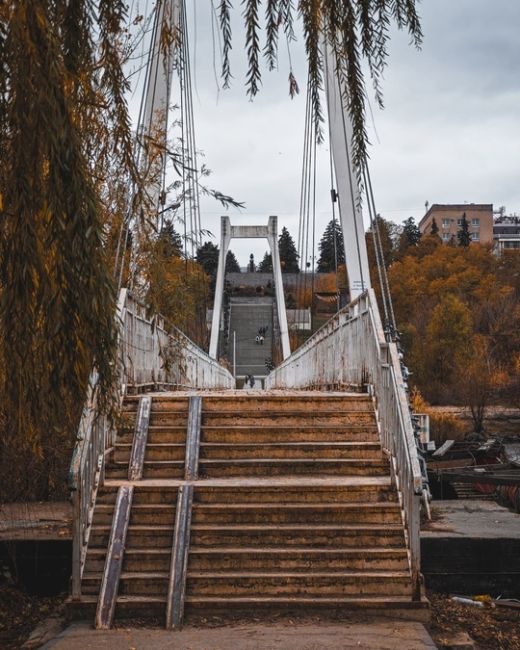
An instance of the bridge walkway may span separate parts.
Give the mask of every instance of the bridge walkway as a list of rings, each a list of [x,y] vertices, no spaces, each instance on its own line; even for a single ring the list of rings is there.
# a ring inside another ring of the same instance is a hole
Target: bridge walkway
[[[230,336],[229,355],[233,355],[233,334],[236,338],[235,360],[236,376],[241,377],[248,375],[253,375],[258,378],[267,376],[266,360],[272,359],[273,355],[273,299],[264,297],[255,298],[235,297],[230,300]],[[262,344],[256,342],[256,337],[261,327],[268,327]]]

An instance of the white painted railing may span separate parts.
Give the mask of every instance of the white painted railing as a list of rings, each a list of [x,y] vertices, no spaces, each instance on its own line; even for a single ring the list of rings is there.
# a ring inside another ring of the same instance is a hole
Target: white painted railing
[[[168,327],[161,316],[157,315],[150,319],[146,314],[145,306],[133,298],[123,289],[120,296],[118,311],[122,329],[120,349],[120,359],[123,369],[123,383],[137,386],[147,384],[168,384],[178,388],[226,389],[235,387],[235,381],[230,372],[196,345],[178,329],[172,326]]]
[[[145,386],[166,385],[172,390],[184,388],[217,389],[226,389],[235,387],[235,381],[231,373],[197,346],[176,328],[167,326],[161,316],[147,317],[145,306],[131,296],[124,288],[119,295],[117,310],[117,320],[119,327],[118,354],[119,378],[115,390],[117,399],[121,401],[129,386],[136,388]],[[81,581],[97,488],[103,481],[105,455],[114,444],[115,430],[109,418],[100,411],[97,375],[94,371],[90,378],[87,396],[78,430],[77,438],[70,469],[69,483],[72,493],[74,524],[73,541],[72,594],[77,600],[81,595]]]
[[[422,478],[417,453],[412,422],[396,343],[386,342],[373,289],[369,289],[331,319],[267,377],[266,387],[281,389],[307,388],[324,389],[340,389],[355,386],[372,385],[383,448],[390,454],[393,477],[399,491],[407,535],[410,565],[414,587],[414,598],[420,598],[420,575],[419,512],[422,489]]]

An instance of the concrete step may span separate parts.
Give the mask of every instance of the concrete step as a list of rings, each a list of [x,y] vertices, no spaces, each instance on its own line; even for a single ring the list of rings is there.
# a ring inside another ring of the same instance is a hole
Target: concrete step
[[[304,483],[279,485],[259,485],[243,487],[235,485],[227,486],[207,486],[204,481],[195,486],[194,503],[246,503],[250,502],[265,503],[324,503],[347,502],[397,502],[397,495],[395,489],[391,486],[390,479],[386,477],[375,477],[371,480],[363,478],[363,483],[352,478],[348,485],[343,485],[336,482],[330,485],[315,485],[309,486]]]
[[[168,393],[156,393],[150,397],[152,397],[152,409],[158,408],[160,404],[166,402],[175,404],[180,408],[188,408],[189,398],[187,395],[180,395],[174,392],[170,392]],[[136,410],[142,395],[125,395],[125,398],[123,402],[123,410]]]
[[[222,425],[210,426],[202,424],[201,439],[203,443],[251,443],[274,442],[379,442],[379,436],[376,426],[371,424],[344,424],[340,425],[334,424],[330,425],[322,424],[277,424],[272,423],[261,427],[253,425]]]
[[[323,596],[336,597],[343,596],[384,595],[411,596],[411,584],[409,571],[332,571],[328,572],[260,571],[256,572],[250,571],[220,571],[216,572],[187,570],[186,596],[250,596],[257,593],[263,596]],[[153,593],[153,591],[135,592],[134,593]]]
[[[187,410],[189,405],[189,399],[187,396],[175,397],[170,394],[168,395],[152,395],[151,411],[154,412],[160,410],[166,406],[169,409],[173,409],[178,411]],[[126,396],[123,403],[122,408],[122,413],[136,413],[140,398],[139,394],[134,396]]]
[[[405,548],[392,549],[382,548],[364,548],[346,549],[307,547],[298,549],[275,546],[271,547],[225,547],[213,548],[190,546],[188,571],[284,571],[312,572],[353,570],[364,571],[408,571],[408,556]]]
[[[150,427],[167,425],[170,426],[186,426],[188,418],[188,410],[178,411],[163,409],[165,410],[152,411],[150,418]]]
[[[376,460],[384,458],[380,444],[376,442],[260,442],[256,441],[247,443],[214,443],[202,442],[200,449],[200,459],[237,459],[244,458],[251,459],[256,458],[289,459],[293,458],[315,460],[323,458],[368,459]],[[147,448],[147,458],[150,453]],[[128,459],[130,450],[128,450]]]
[[[120,577],[118,594],[123,595],[143,595],[161,597],[166,597],[168,589],[169,571],[157,572],[146,572],[142,571],[130,572],[123,571]],[[101,582],[102,572],[86,573],[83,574],[82,587],[82,593],[94,595],[99,593]]]
[[[334,476],[346,475],[351,476],[385,476],[388,472],[388,461],[381,459],[356,459],[320,458],[316,459],[296,458],[289,459],[279,458],[252,458],[214,459],[200,458],[199,465],[199,476],[203,478],[229,477],[236,476],[294,476],[299,475]],[[148,476],[152,475],[149,469]]]
[[[153,548],[168,547],[171,551],[173,537],[174,525],[169,525],[147,524],[145,525],[129,525],[127,535],[126,543],[127,547],[140,548],[144,547]],[[111,524],[99,525],[92,526],[89,542],[89,547],[96,548],[106,548],[108,544],[111,528]]]
[[[170,568],[171,556],[172,549],[167,547],[159,548],[144,548],[125,548],[123,564],[123,572],[137,572],[141,571],[149,573],[164,572],[168,572]],[[85,567],[85,572],[90,573],[102,572],[104,567],[106,553],[106,549],[90,549],[87,555]]]
[[[390,502],[386,503],[339,503],[287,503],[281,504],[259,503],[244,503],[224,504],[216,503],[194,504],[192,516],[193,525],[204,524],[308,524],[316,525],[320,524],[401,523],[401,514],[399,504]]]
[[[127,595],[123,596],[119,595],[116,600],[115,620],[140,619],[152,619],[163,627],[166,614],[166,596],[147,596],[143,595],[137,596]],[[66,604],[67,618],[74,620],[88,620],[93,621],[95,616],[98,598],[97,594],[83,594],[79,600],[69,599]]]
[[[354,570],[373,571],[390,570],[407,571],[408,563],[406,549],[402,548],[393,549],[383,548],[328,549],[309,547],[298,549],[288,549],[284,547],[237,547],[233,548],[227,547],[208,548],[191,546],[189,553],[189,569],[196,571],[202,570],[221,571],[252,571],[285,570],[305,572],[335,570]],[[165,548],[127,548],[124,553],[123,572],[169,572],[171,557],[171,549]],[[106,555],[106,548],[89,549],[86,560],[85,573],[103,572]]]
[[[286,596],[266,597],[256,594],[249,597],[188,596],[185,601],[185,613],[188,624],[192,616],[218,616],[223,619],[241,618],[280,615],[312,615],[317,614],[335,617],[357,613],[364,617],[371,616],[393,618],[403,618],[427,623],[429,619],[428,600],[413,601],[407,596],[358,596],[324,597]],[[137,596],[127,595],[118,597],[116,601],[116,620],[124,620],[152,618],[158,625],[163,626],[166,612],[166,597],[143,595]],[[97,595],[83,595],[79,601],[68,600],[66,604],[68,617],[77,620],[93,620],[97,604]]]
[[[236,523],[220,524],[193,523],[191,530],[191,544],[195,547],[206,547],[211,548],[235,546],[263,548],[267,546],[282,545],[288,548],[328,547],[337,548],[358,548],[362,547],[393,548],[402,548],[405,542],[403,529],[401,523],[384,523],[318,524],[311,522],[303,524],[240,524]]]
[[[148,432],[147,445],[156,444],[168,443],[175,444],[181,444],[185,445],[186,441],[186,425],[176,426],[160,425],[162,426],[149,426]],[[125,428],[127,429],[120,430],[117,437],[117,442],[123,444],[132,444],[134,434],[133,429]]]
[[[285,595],[267,596],[256,594],[250,596],[187,596],[185,600],[185,612],[189,621],[191,615],[217,616],[224,619],[258,617],[265,616],[270,618],[274,615],[316,615],[336,617],[356,613],[364,617],[373,617],[404,618],[425,623],[429,622],[428,601],[412,601],[409,596],[366,595],[342,596],[303,596]]]
[[[144,504],[170,505],[176,507],[178,487],[172,487],[163,483],[160,487],[152,486],[135,485],[134,489],[133,506]],[[117,487],[108,487],[105,485],[98,493],[96,505],[103,504],[115,504],[117,493]]]
[[[152,411],[150,417],[149,426],[169,426],[186,427],[188,415],[188,410],[186,409],[181,410],[165,409],[164,410]],[[121,428],[126,432],[132,432],[135,425],[135,412],[125,412],[121,414]]]
[[[152,503],[138,504],[133,503],[130,513],[129,525],[147,525],[145,524],[173,525],[175,520],[176,504],[162,504]],[[97,504],[94,513],[93,523],[96,525],[108,525],[112,522],[114,507],[110,504]]]
[[[185,443],[167,443],[150,443],[146,445],[145,461],[165,460],[172,461],[184,461],[185,457]],[[132,447],[132,443],[122,443],[118,441],[116,444],[113,456],[113,460],[117,463],[128,463],[130,458]]]
[[[144,461],[143,468],[143,478],[161,478],[182,479],[184,476],[184,459],[172,461],[164,460]],[[113,461],[107,467],[105,473],[107,479],[123,479],[128,477],[128,462],[117,462]]]
[[[270,427],[277,426],[296,425],[313,426],[318,428],[322,425],[369,425],[376,426],[375,416],[373,412],[367,411],[341,410],[320,410],[312,413],[302,413],[295,411],[278,411],[254,413],[250,411],[235,411],[207,412],[202,414],[202,426],[251,426],[257,428],[265,426]]]
[[[260,394],[253,399],[249,396],[238,393],[230,397],[220,397],[216,396],[204,397],[203,402],[203,413],[230,411],[268,412],[289,411],[295,411],[299,413],[315,412],[317,410],[345,410],[368,411],[373,413],[373,405],[370,397],[361,395],[329,397],[325,394],[299,397],[297,393],[293,393],[289,396]]]

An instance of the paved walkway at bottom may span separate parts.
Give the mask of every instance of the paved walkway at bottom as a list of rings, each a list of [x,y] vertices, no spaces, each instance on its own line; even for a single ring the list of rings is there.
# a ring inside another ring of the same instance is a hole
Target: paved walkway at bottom
[[[210,628],[185,627],[180,633],[156,629],[121,629],[106,631],[97,631],[85,624],[74,624],[44,646],[44,650],[167,650],[361,650],[436,650],[436,646],[424,626],[420,623],[389,620],[378,622],[335,624],[292,624],[288,622],[273,624],[252,624]]]

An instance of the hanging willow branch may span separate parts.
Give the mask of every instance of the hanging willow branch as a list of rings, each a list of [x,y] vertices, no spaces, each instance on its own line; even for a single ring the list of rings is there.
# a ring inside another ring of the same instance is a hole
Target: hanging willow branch
[[[130,125],[123,96],[126,88],[117,51],[117,41],[125,15],[124,4],[114,0],[74,0],[16,0],[0,5],[0,391],[6,418],[0,441],[0,500],[10,462],[26,468],[17,479],[11,498],[46,497],[59,487],[58,482],[64,479],[91,368],[97,367],[102,395],[109,395],[114,376],[115,329],[114,324],[115,297],[104,245],[107,214],[101,201],[103,180],[117,153],[117,165],[123,175],[134,176]]]
[[[278,34],[281,28],[290,41],[294,36],[294,20],[297,12],[302,22],[310,73],[309,77],[317,137],[321,138],[321,124],[323,117],[320,96],[323,84],[323,34],[334,52],[337,63],[337,71],[345,91],[345,100],[353,126],[353,156],[356,167],[361,170],[366,161],[368,140],[365,125],[367,99],[363,71],[363,61],[367,63],[378,106],[383,106],[381,83],[387,57],[387,47],[391,22],[408,31],[414,44],[419,47],[422,40],[421,26],[416,7],[418,0],[265,0],[265,25],[259,25],[260,0],[242,0],[248,62],[247,87],[249,96],[254,96],[258,90],[261,78],[259,63],[259,32],[263,27],[266,37],[264,51],[270,70],[275,66]],[[229,27],[229,2],[221,2],[227,6],[225,15],[221,12],[221,25],[225,51],[229,52],[231,45],[231,33]],[[226,79],[229,79],[229,61],[226,57]]]
[[[229,0],[221,0],[219,8],[219,19],[223,37],[223,44],[222,75],[224,83],[224,88],[229,88],[232,77],[229,58],[232,47],[231,29],[230,20],[230,12],[232,8],[231,1]]]

